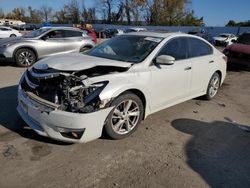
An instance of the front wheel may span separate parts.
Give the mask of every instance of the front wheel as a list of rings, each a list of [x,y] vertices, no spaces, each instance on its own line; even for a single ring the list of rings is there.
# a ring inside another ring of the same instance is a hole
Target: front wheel
[[[126,137],[130,135],[135,131],[142,120],[143,118],[144,111],[144,107],[142,102],[138,96],[132,93],[126,93],[121,95],[112,102],[111,106],[115,106],[107,118],[106,123],[104,127],[104,129],[109,137],[113,139],[121,139]]]
[[[22,49],[19,49],[15,54],[15,60],[17,65],[21,67],[28,67],[35,63],[36,61],[36,57],[35,53],[31,50],[29,49],[25,49],[26,48]]]
[[[217,72],[215,73],[214,73],[209,82],[206,95],[205,96],[206,99],[209,100],[210,100],[215,97],[217,93],[220,86],[220,76]]]
[[[10,37],[12,38],[17,36],[15,34],[11,34]]]

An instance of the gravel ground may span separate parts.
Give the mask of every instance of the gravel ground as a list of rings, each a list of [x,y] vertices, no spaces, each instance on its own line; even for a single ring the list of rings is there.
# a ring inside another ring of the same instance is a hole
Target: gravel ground
[[[148,117],[131,137],[117,141],[102,138],[86,144],[67,144],[55,141],[39,136],[27,127],[19,117],[15,109],[17,104],[16,95],[18,80],[25,69],[15,67],[5,62],[0,67],[0,187],[80,187],[183,187],[250,187],[250,115],[250,73],[243,71],[229,71],[225,82],[216,98],[211,101],[205,101],[201,99],[194,99],[167,109],[163,110]]]

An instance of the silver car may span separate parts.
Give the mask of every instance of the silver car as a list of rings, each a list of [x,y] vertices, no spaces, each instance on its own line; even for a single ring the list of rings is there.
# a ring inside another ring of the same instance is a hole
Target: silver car
[[[83,31],[77,28],[67,27],[46,27],[33,31],[22,37],[13,38],[5,39],[0,40],[0,58],[14,59],[17,65],[23,67],[27,67],[33,64],[38,60],[45,57],[62,54],[68,53],[79,52],[83,52],[87,50],[92,48],[95,44],[90,37],[86,35]]]

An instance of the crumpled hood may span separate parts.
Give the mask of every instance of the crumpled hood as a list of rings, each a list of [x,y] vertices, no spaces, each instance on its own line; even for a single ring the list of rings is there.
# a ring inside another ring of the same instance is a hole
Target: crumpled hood
[[[42,70],[43,69],[52,68],[57,70],[66,71],[75,71],[89,69],[96,66],[109,66],[122,67],[126,68],[131,66],[131,63],[129,63],[118,61],[108,59],[100,58],[82,54],[76,53],[71,53],[73,54],[69,54],[54,56],[40,60],[34,66],[34,68]]]
[[[250,45],[243,44],[237,43],[235,43],[231,45],[226,48],[231,51],[243,53],[248,54],[250,54]]]

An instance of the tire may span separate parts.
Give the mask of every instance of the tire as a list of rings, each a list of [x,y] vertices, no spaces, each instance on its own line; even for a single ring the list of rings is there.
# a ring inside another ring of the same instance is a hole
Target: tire
[[[11,34],[10,37],[11,38],[16,37],[16,35],[15,34]]]
[[[28,67],[32,65],[36,62],[37,58],[35,54],[32,50],[24,48],[22,49],[20,49],[16,51],[14,58],[15,58],[15,63],[16,61],[17,66],[22,67]]]
[[[132,93],[127,92],[121,95],[114,100],[111,104],[111,106],[115,106],[113,110],[111,111],[106,120],[106,122],[104,126],[104,130],[106,133],[110,138],[115,140],[122,139],[132,134],[138,127],[143,118],[144,112],[144,107],[142,102],[138,96]],[[130,116],[125,112],[130,111]]]
[[[216,95],[218,91],[218,90],[220,87],[220,83],[221,79],[220,76],[217,72],[213,74],[210,80],[207,88],[207,92],[205,96],[205,99],[209,100],[213,99]]]
[[[85,46],[87,47],[82,47],[79,52],[82,53],[83,53],[91,49],[91,47]]]

